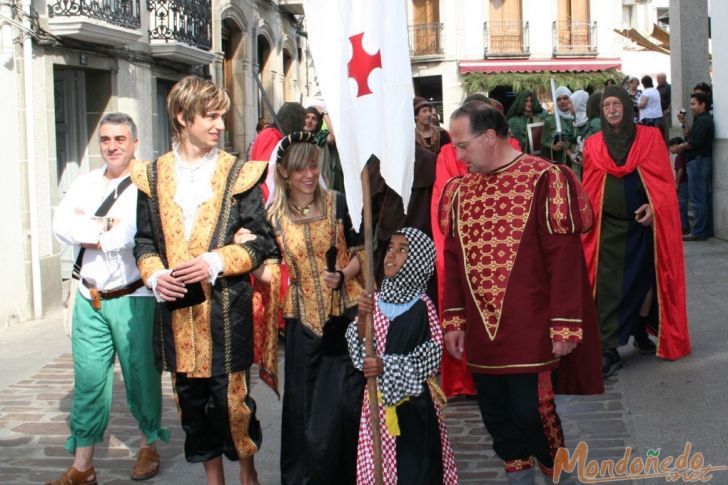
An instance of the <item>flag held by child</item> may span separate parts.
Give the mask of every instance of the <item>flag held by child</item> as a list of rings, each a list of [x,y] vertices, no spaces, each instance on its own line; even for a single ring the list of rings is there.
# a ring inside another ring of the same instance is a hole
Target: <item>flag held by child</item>
[[[413,89],[408,40],[406,7],[404,0],[303,0],[309,41],[318,82],[332,122],[344,174],[347,203],[354,227],[359,227],[362,208],[361,173],[370,157],[374,154],[380,161],[381,173],[387,184],[403,198],[404,207],[407,207],[413,179],[414,151],[414,134],[412,108]]]

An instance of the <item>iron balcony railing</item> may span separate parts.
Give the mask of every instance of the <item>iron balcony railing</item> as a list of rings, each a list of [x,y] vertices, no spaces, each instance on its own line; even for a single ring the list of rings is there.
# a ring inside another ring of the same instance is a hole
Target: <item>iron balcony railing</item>
[[[597,53],[597,23],[585,21],[556,21],[552,23],[553,51],[554,55],[592,55]]]
[[[484,23],[484,57],[521,57],[530,55],[529,34],[529,25],[527,21],[525,22],[516,20],[512,21],[492,21]]]
[[[150,13],[150,39],[168,41],[173,40],[183,42],[198,48],[209,51],[211,47],[211,0],[148,0],[147,6]]]
[[[118,26],[131,29],[139,29],[141,24],[139,0],[51,0],[48,5],[48,17],[68,17],[83,16],[103,21]]]
[[[410,53],[412,57],[423,56],[438,56],[444,53],[441,41],[441,36],[443,28],[443,23],[429,23],[425,24],[417,24],[409,26]]]

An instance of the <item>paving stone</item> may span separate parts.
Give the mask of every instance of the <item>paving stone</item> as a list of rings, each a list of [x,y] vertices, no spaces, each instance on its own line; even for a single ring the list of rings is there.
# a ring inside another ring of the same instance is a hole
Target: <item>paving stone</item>
[[[681,452],[685,440],[693,441],[695,450],[704,452],[707,464],[722,465],[728,463],[728,422],[724,418],[727,397],[723,364],[728,358],[728,352],[723,348],[728,335],[723,323],[728,312],[728,300],[724,298],[728,285],[725,277],[716,284],[716,275],[728,275],[728,243],[712,244],[696,257],[686,245],[686,265],[702,267],[698,273],[688,270],[691,328],[694,350],[691,358],[673,362],[641,357],[628,348],[624,353],[625,366],[616,377],[607,381],[605,394],[598,396],[557,396],[557,410],[561,416],[567,445],[572,449],[580,440],[589,444],[589,459],[621,459],[626,445],[634,448],[633,455],[643,456],[649,448],[661,448],[663,453]],[[66,354],[39,368],[36,374],[2,390],[0,397],[0,485],[38,483],[55,478],[70,465],[71,458],[63,448],[68,434],[66,422],[72,399],[73,368],[70,354]],[[506,484],[505,473],[491,446],[492,441],[484,427],[476,400],[469,398],[455,398],[450,401],[444,413],[454,447],[462,484]],[[122,380],[117,366],[111,418],[105,441],[97,446],[96,466],[103,484],[130,484],[128,476],[139,441],[138,429],[127,408]],[[186,464],[183,454],[183,435],[168,376],[163,377],[163,425],[172,429],[172,441],[160,447],[162,473],[147,484],[195,485],[203,482],[201,466]],[[711,483],[728,485],[728,472],[716,473]],[[665,481],[639,480],[636,485],[649,485]],[[251,387],[260,379],[253,373]],[[267,398],[256,396],[262,406]],[[228,463],[225,470],[236,471]]]
[[[24,445],[29,443],[34,438],[26,436],[22,436],[17,438],[7,439],[0,439],[0,447],[16,447]]]

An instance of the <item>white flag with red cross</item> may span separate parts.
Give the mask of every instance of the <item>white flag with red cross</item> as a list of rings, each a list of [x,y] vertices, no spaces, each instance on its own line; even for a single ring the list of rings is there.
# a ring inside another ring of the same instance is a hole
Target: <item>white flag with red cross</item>
[[[407,16],[404,0],[303,0],[309,43],[319,85],[331,119],[344,174],[347,203],[354,227],[359,228],[362,209],[361,173],[372,154],[380,160],[380,171],[387,184],[401,196],[406,210],[412,186],[414,161],[414,117],[412,109],[413,92],[407,29]]]

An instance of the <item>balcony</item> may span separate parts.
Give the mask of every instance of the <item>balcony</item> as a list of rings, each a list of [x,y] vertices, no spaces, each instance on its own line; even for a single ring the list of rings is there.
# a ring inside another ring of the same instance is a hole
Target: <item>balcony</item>
[[[139,0],[50,0],[48,4],[49,30],[55,35],[86,42],[108,45],[125,45],[134,43],[142,40]]]
[[[214,56],[209,52],[211,48],[211,0],[148,0],[147,5],[150,15],[149,33],[151,53],[155,57],[192,65],[209,64]]]
[[[279,0],[278,4],[281,9],[285,11],[294,15],[304,15],[303,2],[302,0]]]
[[[555,21],[552,25],[553,55],[556,57],[568,57],[595,56],[597,53],[597,26],[596,22],[579,21]]]
[[[516,21],[492,21],[484,23],[484,58],[520,58],[529,57],[530,53],[529,36],[529,26],[528,22]]]
[[[441,36],[443,28],[443,23],[429,23],[425,24],[409,25],[410,55],[417,60],[426,60],[442,58],[444,53],[441,41]]]

